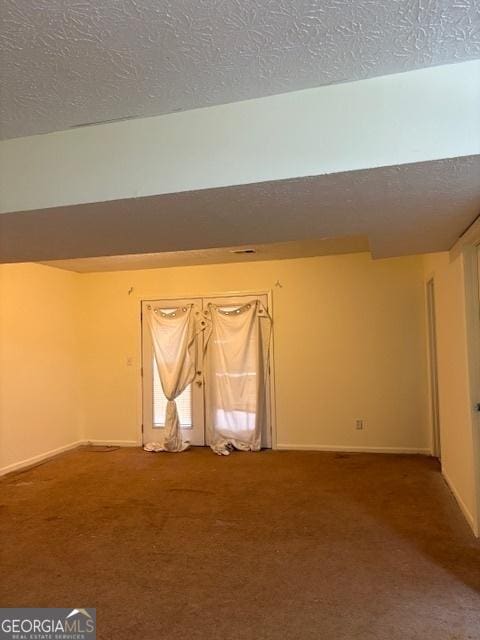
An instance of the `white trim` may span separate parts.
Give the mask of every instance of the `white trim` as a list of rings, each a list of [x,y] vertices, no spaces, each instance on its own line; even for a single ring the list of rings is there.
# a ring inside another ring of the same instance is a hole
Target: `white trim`
[[[0,476],[22,469],[24,469],[33,466],[42,461],[47,460],[65,452],[77,448],[85,443],[82,441],[77,441],[57,448],[8,465],[4,467],[0,468]]]
[[[436,284],[436,280],[434,274],[425,280],[425,309],[426,313],[427,347],[428,386],[429,398],[429,417],[432,454],[441,461],[441,440],[440,419],[438,378],[437,332],[436,325],[437,319],[435,294]]]
[[[144,382],[143,378],[144,374],[144,345],[143,322],[143,305],[144,299],[140,296],[136,296],[137,307],[139,310],[139,326],[137,323],[137,328],[139,327],[138,341],[137,346],[136,360],[139,364],[137,368],[138,373],[136,377],[137,382],[136,387],[137,391],[136,414],[136,430],[137,440],[143,444],[144,437],[143,432],[144,414],[145,410],[144,403]]]
[[[463,501],[459,493],[450,479],[443,469],[442,471],[442,475],[448,487],[452,493],[465,518],[466,519],[474,534],[477,538],[479,536],[479,532],[475,524],[475,520],[473,516]]]
[[[332,452],[373,453],[400,454],[415,454],[431,456],[433,452],[428,448],[391,447],[377,447],[359,446],[337,445],[328,445],[314,444],[310,445],[296,444],[285,444],[277,443],[277,450],[319,451]]]
[[[276,450],[278,448],[277,439],[277,416],[276,393],[276,378],[275,355],[275,346],[274,348],[275,335],[274,302],[273,289],[267,290],[268,310],[271,320],[271,331],[269,349],[269,374],[270,396],[270,419],[271,441],[271,446],[272,450]]]
[[[142,447],[141,443],[136,440],[87,440],[81,443],[84,445],[99,446],[105,446],[128,447]]]
[[[140,447],[141,444],[133,440],[79,440],[64,446],[48,451],[0,468],[0,476],[2,476],[17,471],[26,469],[39,463],[55,457],[63,453],[86,445],[101,446],[136,447]]]

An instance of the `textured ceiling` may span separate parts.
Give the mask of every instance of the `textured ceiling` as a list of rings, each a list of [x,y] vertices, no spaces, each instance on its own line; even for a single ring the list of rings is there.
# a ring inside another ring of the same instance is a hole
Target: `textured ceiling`
[[[133,270],[166,267],[208,264],[218,264],[272,260],[364,252],[370,251],[367,239],[362,237],[325,238],[295,242],[290,242],[254,245],[255,253],[251,254],[237,254],[235,250],[248,248],[244,247],[214,248],[210,249],[130,255],[123,255],[75,259],[71,260],[47,261],[42,263],[52,266],[81,273],[108,271]]]
[[[0,262],[39,261],[85,257],[177,251],[349,236],[367,236],[374,258],[448,250],[464,230],[480,214],[480,155],[458,158],[294,179],[62,207],[0,215]]]
[[[167,113],[397,72],[480,57],[480,2],[474,0],[97,0],[0,0],[0,60],[1,64],[0,137],[7,138],[64,129],[84,123]]]

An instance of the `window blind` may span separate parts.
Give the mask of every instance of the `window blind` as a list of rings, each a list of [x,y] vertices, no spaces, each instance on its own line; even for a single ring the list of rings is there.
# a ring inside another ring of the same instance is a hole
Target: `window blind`
[[[153,426],[158,428],[165,427],[165,416],[167,400],[163,392],[155,361],[153,361]],[[190,384],[179,397],[176,398],[177,410],[180,421],[181,428],[192,428],[192,390]]]

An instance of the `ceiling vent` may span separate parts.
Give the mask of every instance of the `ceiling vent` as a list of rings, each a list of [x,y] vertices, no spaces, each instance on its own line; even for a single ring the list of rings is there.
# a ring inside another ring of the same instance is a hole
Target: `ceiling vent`
[[[246,248],[244,249],[236,249],[231,251],[232,253],[237,254],[254,254],[256,253],[256,249],[252,248]]]

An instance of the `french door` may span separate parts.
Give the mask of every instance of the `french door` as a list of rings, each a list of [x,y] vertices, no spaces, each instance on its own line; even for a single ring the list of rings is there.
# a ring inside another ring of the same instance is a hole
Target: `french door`
[[[263,448],[271,448],[271,426],[269,368],[268,354],[269,350],[270,325],[260,332],[260,337],[264,344],[261,355],[261,361],[257,362],[256,348],[249,349],[249,345],[245,345],[246,354],[244,371],[233,371],[223,372],[217,371],[217,375],[229,375],[232,392],[235,391],[235,381],[242,387],[242,391],[237,393],[233,403],[225,415],[221,415],[224,409],[214,406],[209,391],[212,386],[207,378],[207,386],[205,396],[205,420],[214,421],[219,425],[223,424],[227,426],[233,422],[237,429],[248,428],[249,425],[259,418],[262,427],[261,436],[261,443]],[[233,313],[247,303],[257,299],[268,312],[268,296],[264,294],[254,296],[236,296],[203,298],[203,310],[207,312],[209,304],[215,304],[223,313]],[[265,384],[258,388],[256,377],[260,375],[264,377]],[[255,393],[256,398],[252,397]]]
[[[202,312],[202,298],[193,298],[191,299],[142,301],[142,364],[143,398],[143,443],[162,441],[165,427],[165,420],[167,400],[163,392],[155,361],[151,336],[145,319],[147,310],[151,308],[166,313],[173,313],[177,309],[192,304],[194,315],[199,316]],[[204,413],[203,382],[203,372],[201,367],[196,370],[194,380],[176,400],[183,440],[188,441],[193,445],[201,446],[205,444]],[[196,342],[196,359],[198,365],[202,362],[203,344],[203,333],[199,332]]]
[[[172,313],[177,309],[193,304],[193,312],[197,319],[199,328],[196,341],[196,360],[197,364],[194,380],[176,400],[183,440],[188,441],[193,445],[201,446],[211,444],[206,436],[206,419],[217,409],[211,405],[210,395],[205,393],[205,385],[209,385],[203,368],[206,337],[201,329],[207,325],[208,305],[213,303],[224,312],[233,312],[252,300],[259,300],[263,307],[268,311],[268,296],[264,294],[220,297],[150,300],[142,302],[142,351],[143,429],[143,443],[163,441],[165,426],[165,416],[167,400],[163,392],[155,362],[150,332],[145,318],[147,310],[152,309],[159,312]],[[254,367],[248,367],[251,371],[240,372],[245,376],[264,375],[264,396],[256,405],[256,410],[261,412],[262,433],[261,437],[262,447],[271,447],[271,424],[269,366],[267,355],[263,363],[264,371],[256,371]],[[239,394],[232,411],[237,419],[248,421],[253,418],[248,412],[246,399]],[[264,353],[268,355],[268,335],[265,331],[262,336],[264,343]]]

